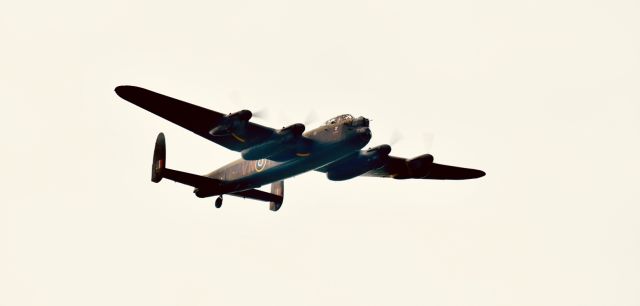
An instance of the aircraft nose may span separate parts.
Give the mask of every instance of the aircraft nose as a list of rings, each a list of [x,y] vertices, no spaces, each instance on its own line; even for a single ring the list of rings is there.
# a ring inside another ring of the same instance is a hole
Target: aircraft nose
[[[363,127],[365,128],[359,128],[357,131],[360,138],[367,141],[371,139],[372,135],[371,131],[369,128]]]
[[[369,127],[369,122],[370,120],[362,116],[361,116],[357,118],[355,124],[356,126]]]

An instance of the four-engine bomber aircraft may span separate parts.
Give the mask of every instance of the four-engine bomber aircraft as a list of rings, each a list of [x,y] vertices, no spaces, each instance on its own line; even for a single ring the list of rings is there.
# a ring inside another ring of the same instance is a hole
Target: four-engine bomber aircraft
[[[307,132],[303,124],[298,123],[277,130],[251,122],[252,112],[246,109],[226,115],[135,86],[118,86],[114,91],[123,99],[189,130],[194,133],[231,150],[241,152],[242,158],[205,175],[198,175],[166,168],[165,136],[161,132],[157,137],[153,158],[151,180],[156,183],[165,178],[194,187],[195,195],[202,198],[216,196],[215,207],[221,208],[223,194],[269,202],[271,211],[277,211],[283,203],[284,189],[283,180],[311,170],[324,172],[331,181],[347,180],[359,176],[386,177],[397,179],[422,179],[457,180],[478,178],[486,175],[483,171],[433,163],[433,155],[425,154],[409,159],[390,156],[391,147],[387,144],[362,150],[372,137],[368,118],[342,115],[329,120],[323,125]],[[271,193],[256,189],[267,184],[271,184]]]

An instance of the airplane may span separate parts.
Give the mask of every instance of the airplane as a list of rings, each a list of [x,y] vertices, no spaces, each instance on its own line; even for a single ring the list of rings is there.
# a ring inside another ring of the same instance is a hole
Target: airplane
[[[250,110],[241,110],[227,115],[136,86],[124,85],[115,88],[116,94],[125,100],[226,148],[241,153],[241,158],[207,174],[199,175],[167,168],[165,137],[163,133],[159,133],[156,139],[152,165],[151,182],[158,183],[164,178],[193,187],[196,196],[202,198],[217,196],[214,207],[221,208],[224,194],[267,202],[271,211],[279,211],[284,199],[284,180],[312,170],[326,173],[328,180],[341,181],[361,176],[402,179],[461,180],[478,178],[486,175],[483,171],[434,163],[434,157],[430,154],[424,154],[410,159],[390,156],[391,146],[385,144],[363,150],[373,136],[369,126],[370,120],[361,116],[357,118],[348,114],[338,116],[327,121],[317,128],[307,131],[304,124],[298,123],[279,129],[270,128],[250,121],[253,115]],[[271,192],[262,191],[257,188],[271,183]]]

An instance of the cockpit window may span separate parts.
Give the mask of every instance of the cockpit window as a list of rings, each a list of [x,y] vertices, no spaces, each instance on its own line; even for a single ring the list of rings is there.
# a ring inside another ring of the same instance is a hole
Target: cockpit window
[[[325,122],[327,123],[324,124],[328,125],[332,125],[338,123],[338,122],[347,121],[353,120],[354,117],[353,116],[349,114],[344,114],[346,115],[341,115],[331,119]]]

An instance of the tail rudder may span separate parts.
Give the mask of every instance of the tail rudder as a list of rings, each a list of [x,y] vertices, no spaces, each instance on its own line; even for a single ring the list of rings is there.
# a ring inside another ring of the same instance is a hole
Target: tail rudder
[[[166,165],[166,149],[165,138],[163,133],[159,133],[156,140],[153,158],[152,168],[151,181],[156,183],[160,182],[163,177],[163,175]]]
[[[284,181],[280,180],[282,181],[278,181],[271,184],[271,193],[274,195],[279,196],[279,200],[270,202],[270,210],[273,211],[278,211],[282,205],[284,196]]]

